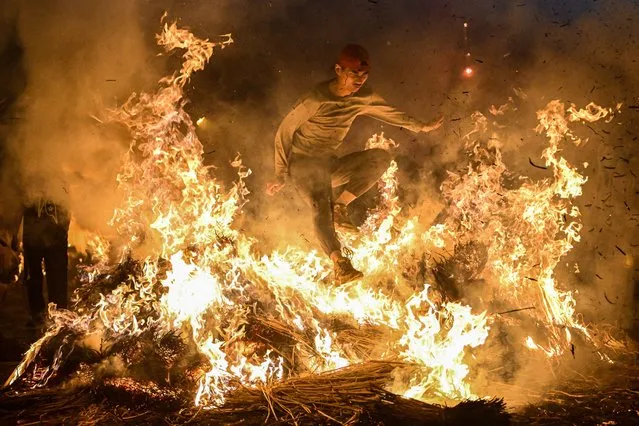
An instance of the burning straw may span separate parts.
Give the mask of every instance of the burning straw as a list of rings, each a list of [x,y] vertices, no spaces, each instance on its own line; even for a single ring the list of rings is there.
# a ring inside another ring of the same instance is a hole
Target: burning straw
[[[390,421],[405,424],[417,423],[423,425],[440,424],[467,424],[458,420],[478,415],[484,415],[485,424],[507,424],[509,416],[505,413],[503,402],[499,400],[467,402],[451,408],[400,397],[384,390],[390,381],[392,372],[399,367],[406,367],[405,363],[384,361],[369,361],[326,373],[293,378],[256,389],[244,389],[233,394],[222,409],[216,410],[216,414],[237,416],[238,420],[247,418],[247,407],[256,407],[267,408],[266,421],[286,423],[313,424],[325,423],[350,424],[358,424],[376,421],[383,424]]]
[[[18,420],[25,425],[33,418],[55,423],[62,422],[97,425],[117,422],[121,424],[152,424],[162,420],[172,424],[272,424],[391,424],[448,425],[466,425],[471,419],[473,424],[506,425],[510,419],[501,400],[463,402],[454,407],[446,407],[400,397],[384,390],[392,378],[393,370],[406,365],[402,363],[385,361],[371,361],[328,372],[297,377],[252,388],[242,388],[230,394],[222,407],[206,410],[190,408],[187,400],[180,400],[183,405],[167,404],[166,391],[130,380],[107,380],[88,387],[31,391],[0,399],[0,421]]]
[[[359,417],[367,405],[380,401],[384,389],[391,379],[391,371],[403,364],[384,361],[369,361],[322,374],[301,376],[282,381],[260,386],[256,389],[245,388],[233,393],[219,412],[238,415],[245,418],[245,409],[258,406],[268,409],[267,419],[279,420],[286,419],[293,421],[302,417],[314,417],[322,421],[330,420],[340,423],[348,423]]]

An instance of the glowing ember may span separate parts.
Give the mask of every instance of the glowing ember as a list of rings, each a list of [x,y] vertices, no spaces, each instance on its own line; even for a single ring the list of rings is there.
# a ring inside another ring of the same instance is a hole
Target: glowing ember
[[[468,66],[464,68],[463,73],[464,76],[470,78],[468,77],[472,77],[474,75],[474,71],[472,67]]]

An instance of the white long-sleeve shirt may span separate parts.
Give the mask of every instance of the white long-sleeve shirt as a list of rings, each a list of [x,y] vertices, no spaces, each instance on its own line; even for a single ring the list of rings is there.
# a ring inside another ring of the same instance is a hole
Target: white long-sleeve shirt
[[[341,144],[356,117],[360,115],[365,115],[395,126],[406,128],[414,132],[419,132],[425,124],[387,104],[384,99],[367,86],[362,87],[357,93],[344,97],[339,97],[330,92],[329,81],[319,84],[311,91],[300,98],[294,108],[284,119],[280,125],[275,137],[275,173],[278,178],[288,175],[289,166],[288,162],[291,152],[308,156],[324,156],[334,154]]]

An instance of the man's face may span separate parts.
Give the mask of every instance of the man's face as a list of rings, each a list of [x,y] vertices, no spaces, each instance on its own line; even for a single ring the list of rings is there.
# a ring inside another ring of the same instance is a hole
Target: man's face
[[[336,72],[340,85],[350,93],[352,94],[357,92],[361,88],[368,78],[369,72],[368,70],[353,70],[349,68],[343,68],[339,65],[336,65]]]

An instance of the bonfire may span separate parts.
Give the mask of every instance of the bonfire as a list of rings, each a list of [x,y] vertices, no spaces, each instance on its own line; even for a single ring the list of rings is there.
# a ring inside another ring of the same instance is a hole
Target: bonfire
[[[497,131],[489,117],[476,113],[474,130],[462,137],[468,161],[449,174],[441,189],[447,206],[437,223],[426,223],[404,210],[398,196],[397,165],[394,161],[380,183],[378,204],[357,233],[339,234],[351,251],[353,263],[367,278],[338,288],[330,282],[330,265],[319,254],[294,247],[266,254],[255,248],[255,240],[233,224],[251,196],[244,179],[251,173],[239,156],[231,162],[238,174],[235,184],[226,188],[204,164],[194,121],[185,111],[184,88],[193,73],[204,68],[215,50],[231,46],[230,34],[216,41],[202,40],[184,28],[165,22],[156,42],[168,53],[180,52],[181,69],[159,81],[157,92],[134,94],[118,109],[105,112],[101,120],[127,126],[132,141],[117,180],[124,204],[114,212],[110,223],[117,240],[95,235],[90,245],[91,256],[81,266],[81,283],[70,310],[49,309],[49,326],[5,383],[5,398],[15,407],[26,406],[34,418],[58,417],[61,421],[96,424],[174,422],[226,423],[457,424],[504,424],[510,421],[502,400],[473,389],[471,361],[481,350],[493,329],[520,329],[524,318],[535,326],[513,349],[552,360],[574,351],[575,338],[592,349],[603,363],[611,363],[613,350],[623,347],[619,341],[581,321],[573,293],[556,280],[554,269],[580,239],[580,210],[572,203],[588,180],[561,155],[563,144],[580,144],[569,126],[610,118],[620,110],[589,104],[582,109],[554,100],[538,113],[538,134],[547,144],[541,156],[552,177],[538,181],[510,174],[502,160]],[[478,279],[500,290],[490,305],[472,306],[453,289]],[[367,146],[393,149],[394,142],[375,134]]]

